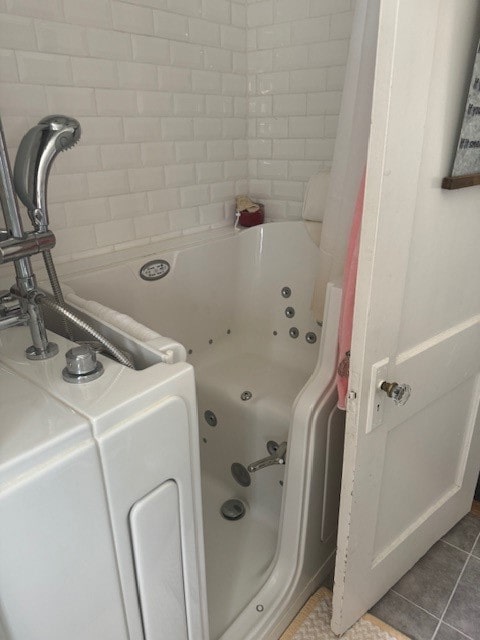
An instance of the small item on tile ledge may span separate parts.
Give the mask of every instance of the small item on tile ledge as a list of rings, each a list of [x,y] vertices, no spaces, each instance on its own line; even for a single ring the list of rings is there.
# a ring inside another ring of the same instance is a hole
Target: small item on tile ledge
[[[235,228],[239,224],[244,227],[249,227],[261,224],[264,222],[264,205],[260,203],[255,203],[247,196],[236,196],[236,219]]]

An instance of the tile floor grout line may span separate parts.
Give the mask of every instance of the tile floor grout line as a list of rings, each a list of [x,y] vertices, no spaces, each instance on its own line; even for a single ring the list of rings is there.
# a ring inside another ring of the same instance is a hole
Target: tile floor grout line
[[[440,542],[442,542],[456,549],[457,550],[461,551],[466,554],[469,555],[470,552],[466,551],[465,549],[461,549],[461,548],[443,539],[441,539]],[[474,542],[474,546],[473,549],[475,547],[475,543]]]
[[[467,640],[475,640],[468,635],[458,629],[454,627],[450,624],[444,621],[443,620],[442,624],[457,632]]]
[[[440,620],[439,617],[434,614],[421,606],[408,598],[407,597],[391,588],[390,591],[391,591],[406,601],[410,604],[414,605],[417,608],[428,614],[430,616],[437,620]]]
[[[442,623],[443,623],[444,617],[451,602],[455,593],[459,583],[466,569],[466,567],[471,557],[473,557],[473,551],[477,544],[480,539],[480,532],[477,536],[470,552],[468,555],[463,567],[460,573],[452,591],[441,616],[438,624],[432,636],[431,640],[435,640],[435,638]],[[454,627],[451,627],[458,631],[462,632]]]

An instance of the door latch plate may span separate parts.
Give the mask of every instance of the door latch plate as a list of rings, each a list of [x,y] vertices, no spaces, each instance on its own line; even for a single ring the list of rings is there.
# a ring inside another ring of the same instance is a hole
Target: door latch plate
[[[380,387],[382,383],[387,377],[387,370],[389,362],[388,358],[375,363],[372,367],[371,384],[369,398],[366,426],[366,434],[377,428],[383,423],[384,411],[384,403],[387,398],[386,394],[382,391]]]

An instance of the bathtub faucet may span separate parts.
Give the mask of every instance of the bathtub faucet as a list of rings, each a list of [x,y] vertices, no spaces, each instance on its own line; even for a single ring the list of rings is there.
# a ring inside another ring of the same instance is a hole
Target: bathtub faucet
[[[0,264],[12,261],[16,272],[16,284],[7,292],[0,292],[0,329],[20,324],[29,324],[33,344],[26,349],[26,358],[33,360],[41,360],[55,356],[58,352],[58,346],[48,341],[41,307],[45,306],[61,316],[66,338],[74,341],[71,324],[88,334],[112,356],[122,364],[130,368],[136,368],[130,355],[126,354],[87,322],[66,307],[61,288],[50,251],[55,246],[55,236],[48,228],[47,183],[52,163],[61,151],[69,149],[79,140],[81,132],[80,124],[73,118],[56,114],[41,119],[38,124],[27,132],[20,143],[12,176],[2,124],[0,118],[0,204],[4,215],[6,228],[0,231]],[[30,259],[33,254],[42,253],[53,294],[53,299],[38,290]],[[24,233],[16,197],[17,193],[25,206],[34,228],[32,232]]]
[[[22,324],[29,324],[33,344],[26,351],[27,358],[34,360],[49,358],[58,353],[58,346],[48,341],[41,311],[35,299],[37,292],[36,280],[29,257],[55,245],[55,236],[47,229],[37,229],[28,233],[24,233],[15,194],[2,124],[0,119],[0,202],[4,217],[6,229],[0,230],[0,264],[13,262],[16,273],[16,285],[8,292],[2,291],[0,297],[0,329]]]
[[[249,464],[247,468],[250,473],[252,473],[269,466],[276,465],[281,465],[285,464],[287,447],[287,442],[285,441],[279,444],[277,449],[270,455],[266,457]]]

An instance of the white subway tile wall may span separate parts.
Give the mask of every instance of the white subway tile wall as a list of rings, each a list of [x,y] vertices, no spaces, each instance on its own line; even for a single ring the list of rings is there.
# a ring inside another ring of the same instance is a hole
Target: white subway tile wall
[[[82,134],[80,145],[58,157],[53,166],[48,195],[52,230],[57,234],[56,259],[62,261],[95,255],[234,222],[234,195],[248,191],[266,203],[267,215],[274,218],[299,217],[305,182],[313,172],[328,168],[332,158],[351,25],[353,0],[11,0],[0,0],[0,109],[12,163],[22,135],[47,113],[65,113],[81,120]]]
[[[249,189],[251,197],[264,202],[267,215],[272,218],[298,218],[301,214],[301,205],[306,182],[313,173],[329,170],[332,160],[353,16],[354,0],[247,0],[247,34]]]

